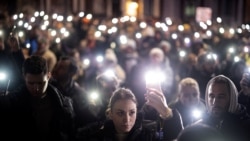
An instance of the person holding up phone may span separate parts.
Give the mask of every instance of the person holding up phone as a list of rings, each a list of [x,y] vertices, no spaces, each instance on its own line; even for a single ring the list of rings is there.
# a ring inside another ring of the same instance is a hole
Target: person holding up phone
[[[183,124],[180,113],[175,109],[170,108],[164,95],[161,89],[152,88],[148,87],[147,89],[147,93],[145,95],[146,104],[142,107],[141,112],[143,113],[145,121],[146,120],[151,120],[156,121],[157,125],[156,130],[160,140],[168,140],[175,139],[183,128]],[[159,88],[161,87],[156,87]]]

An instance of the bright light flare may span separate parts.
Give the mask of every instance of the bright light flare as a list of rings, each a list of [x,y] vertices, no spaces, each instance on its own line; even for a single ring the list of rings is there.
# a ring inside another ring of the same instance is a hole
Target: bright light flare
[[[148,25],[144,22],[141,22],[140,24],[140,28],[146,28],[147,26]]]
[[[86,57],[83,61],[83,64],[87,66],[90,65],[90,60],[87,58]]]
[[[99,98],[99,94],[96,92],[91,92],[89,96],[90,100],[97,100]]]
[[[109,69],[108,71],[107,69],[104,73],[105,76],[109,78],[111,78],[115,76],[115,72],[114,71]]]
[[[96,57],[96,61],[100,63],[103,62],[104,58],[103,56],[99,55]]]
[[[184,57],[186,56],[186,52],[182,50],[179,52],[179,56],[183,58]]]
[[[161,81],[162,83],[165,79],[165,76],[161,71],[157,70],[153,70],[146,72],[144,76],[146,82],[146,86],[150,88],[155,88],[161,90]]]
[[[7,74],[4,72],[0,72],[0,81],[3,81],[7,79]]]
[[[121,45],[122,44],[126,44],[127,42],[127,37],[125,35],[121,35],[120,38]]]
[[[196,119],[198,119],[202,117],[202,112],[200,110],[196,109],[195,108],[192,112],[192,116]]]

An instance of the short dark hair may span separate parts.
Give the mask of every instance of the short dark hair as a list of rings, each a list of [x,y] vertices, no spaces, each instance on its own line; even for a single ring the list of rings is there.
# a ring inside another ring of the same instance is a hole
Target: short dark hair
[[[22,67],[22,71],[24,75],[28,73],[33,74],[39,74],[44,73],[45,75],[48,71],[47,61],[43,58],[44,57],[34,55],[32,56],[31,56],[25,60]]]
[[[61,59],[60,60],[64,61],[69,60],[70,64],[69,65],[69,70],[68,71],[74,74],[76,74],[77,70],[78,70],[78,66],[75,60],[72,58],[68,56],[63,56],[59,58]]]

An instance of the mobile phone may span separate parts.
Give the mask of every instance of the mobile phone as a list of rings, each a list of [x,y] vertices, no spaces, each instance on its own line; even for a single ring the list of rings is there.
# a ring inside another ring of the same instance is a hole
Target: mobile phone
[[[162,91],[161,86],[161,82],[159,81],[151,80],[147,80],[146,83],[146,88],[153,88],[157,90]]]
[[[153,71],[149,72],[148,72],[145,74],[146,88],[153,88],[160,91],[162,90],[161,87],[161,81],[162,83],[159,73],[155,72],[156,71],[152,72]]]

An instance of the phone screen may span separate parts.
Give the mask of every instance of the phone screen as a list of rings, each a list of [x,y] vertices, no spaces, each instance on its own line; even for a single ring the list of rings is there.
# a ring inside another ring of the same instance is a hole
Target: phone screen
[[[146,88],[152,88],[156,89],[160,91],[162,90],[161,87],[161,82],[160,81],[152,80],[146,80]]]

